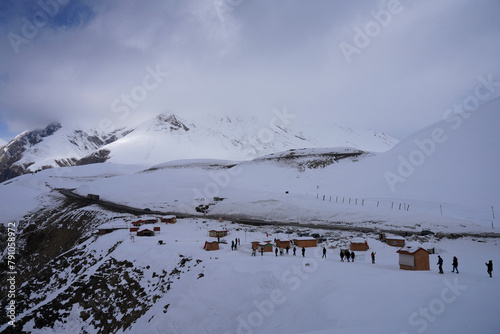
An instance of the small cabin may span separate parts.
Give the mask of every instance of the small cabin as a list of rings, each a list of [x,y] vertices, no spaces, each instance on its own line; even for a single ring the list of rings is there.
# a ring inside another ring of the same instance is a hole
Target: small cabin
[[[223,230],[218,231],[216,230],[210,230],[209,232],[209,236],[218,238],[227,236],[228,232],[229,231]]]
[[[130,227],[130,232],[137,232],[139,229],[139,227]]]
[[[398,247],[404,247],[405,245],[405,238],[404,238],[400,236],[387,236],[385,237],[385,241],[389,246]]]
[[[410,245],[405,247],[398,250],[397,253],[399,253],[399,261],[400,269],[405,270],[430,270],[429,259],[429,252],[423,248],[418,246],[414,246]]]
[[[215,241],[212,242],[206,241],[204,247],[203,247],[206,251],[210,251],[219,250],[219,243]]]
[[[176,216],[167,216],[160,218],[160,220],[162,223],[171,224],[175,224],[176,222]]]
[[[306,248],[311,247],[317,247],[317,239],[313,238],[305,237],[301,238],[299,238],[293,239],[293,244],[298,247],[302,248],[302,247]]]
[[[162,229],[158,226],[155,226],[154,228],[153,226],[153,230],[156,234],[156,232],[160,232],[161,230]]]
[[[281,248],[287,249],[285,248],[288,248],[286,247],[291,248],[291,241],[289,240],[283,240],[277,239],[276,242],[276,247]]]
[[[155,232],[151,230],[147,229],[142,229],[144,230],[141,230],[137,232],[137,236],[154,236],[155,234]]]
[[[351,251],[367,251],[369,248],[368,244],[366,240],[362,238],[352,238],[350,242],[350,247]]]
[[[266,241],[262,242],[258,241],[253,241],[252,244],[252,249],[255,249],[260,252],[263,247],[264,251],[265,252],[273,252],[273,246],[270,241]]]

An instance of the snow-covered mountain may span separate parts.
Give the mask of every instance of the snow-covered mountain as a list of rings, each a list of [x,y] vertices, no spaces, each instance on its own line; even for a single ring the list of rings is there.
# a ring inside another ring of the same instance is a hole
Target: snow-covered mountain
[[[195,122],[190,122],[173,115],[160,115],[139,125],[118,129],[110,133],[89,129],[76,128],[58,123],[52,123],[47,128],[22,133],[0,150],[0,182],[27,172],[34,172],[53,167],[79,165],[106,161],[125,164],[134,163],[154,164],[178,159],[207,158],[245,160],[268,154],[293,148],[339,146],[349,146],[368,151],[384,151],[389,149],[398,141],[382,133],[362,130],[356,131],[350,128],[335,126],[330,129],[328,133],[323,135],[312,132],[308,134],[287,128],[284,123],[274,122],[267,124],[252,116],[220,117],[207,115],[197,118]]]
[[[1,148],[6,145],[7,145],[7,141],[6,141],[1,138],[0,139],[0,148]]]
[[[94,130],[74,129],[64,127],[59,123],[55,122],[50,124],[45,129],[39,129],[24,132],[17,136],[6,145],[0,149],[0,181],[2,181],[29,172],[36,172],[47,168],[71,166],[77,164],[79,160],[91,154],[103,146],[113,141],[127,133],[125,129],[116,130],[110,133],[100,133]]]

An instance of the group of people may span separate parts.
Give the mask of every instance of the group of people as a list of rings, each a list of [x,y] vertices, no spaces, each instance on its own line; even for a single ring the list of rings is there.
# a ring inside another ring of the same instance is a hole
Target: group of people
[[[275,247],[275,256],[278,256],[278,250],[280,254],[280,255],[284,255],[286,250],[286,254],[289,254],[289,250],[290,248],[288,245],[285,249],[281,248]],[[251,256],[256,256],[257,249],[253,247]],[[264,254],[264,247],[260,247],[260,252],[262,257]],[[302,251],[302,256],[305,257],[305,247],[302,247],[301,253]],[[296,251],[297,249],[295,245],[293,248],[293,255],[296,256]],[[326,253],[326,249],[324,247],[324,254]]]
[[[458,260],[456,256],[454,256],[452,262],[452,272],[456,272],[457,274],[459,273],[458,268]],[[493,265],[492,260],[488,260],[490,261],[484,264],[487,266],[487,273],[488,273],[490,277],[492,277]],[[438,256],[438,260],[437,264],[439,269],[439,273],[442,274],[444,274],[442,266],[443,266],[443,260],[439,254]]]
[[[237,238],[236,239],[232,241],[231,248],[231,250],[237,250],[237,246],[240,245],[240,240],[241,239]]]
[[[340,256],[341,262],[344,262],[344,258],[348,261],[346,262],[350,262],[351,259],[353,263],[355,260],[355,255],[354,251],[349,252],[349,250],[341,250],[340,252]]]

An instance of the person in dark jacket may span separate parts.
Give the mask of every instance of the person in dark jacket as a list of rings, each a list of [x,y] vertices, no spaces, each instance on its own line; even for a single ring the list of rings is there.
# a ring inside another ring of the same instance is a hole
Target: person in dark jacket
[[[342,249],[340,252],[341,263],[342,262],[344,262],[344,253]]]
[[[326,249],[327,248],[323,247],[323,254],[322,258],[326,258]]]
[[[487,271],[490,276],[491,277],[492,277],[493,265],[492,260],[489,260],[489,262],[484,264],[487,266]]]
[[[275,252],[276,258],[278,255],[278,249],[279,248],[275,247]]]
[[[372,263],[375,264],[375,254],[377,253],[373,252],[371,253]]]
[[[305,256],[305,247],[302,247],[302,254],[304,258]]]
[[[293,252],[294,257],[296,254],[296,248],[294,245]]]
[[[350,253],[347,249],[346,251],[345,249],[344,254],[346,258],[347,262],[350,262]]]
[[[453,267],[452,272],[455,272],[455,269],[457,274],[459,273],[458,268],[458,260],[456,256],[454,256],[453,259],[452,265]]]
[[[355,259],[355,255],[354,251],[351,251],[351,257],[353,263]]]
[[[444,273],[442,268],[443,262],[442,258],[438,255],[438,260],[437,264],[439,267],[439,273],[442,274]]]

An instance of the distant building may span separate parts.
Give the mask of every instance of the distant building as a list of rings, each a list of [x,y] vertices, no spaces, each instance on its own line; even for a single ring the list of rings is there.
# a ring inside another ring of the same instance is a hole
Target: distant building
[[[386,235],[385,240],[385,241],[389,246],[398,247],[404,247],[405,245],[405,238],[400,236],[391,236],[387,237]]]
[[[289,240],[283,240],[277,239],[276,242],[276,247],[281,248],[287,249],[285,248],[289,247],[290,249],[291,245],[291,241]]]
[[[160,217],[160,221],[163,223],[170,224],[168,223],[172,224],[175,224],[176,222],[176,216],[165,216],[161,218]]]
[[[209,236],[211,237],[215,237],[217,238],[227,236],[228,232],[229,231],[223,230],[218,231],[216,230],[210,230],[209,232]]]
[[[155,234],[155,232],[151,230],[147,229],[142,229],[144,230],[141,230],[137,232],[137,236],[154,236]]]
[[[405,247],[398,250],[397,253],[399,253],[399,261],[400,269],[405,270],[430,270],[429,259],[429,252],[423,248],[416,246],[411,245]]]
[[[293,239],[293,244],[296,246],[301,248],[302,247],[306,248],[311,247],[317,247],[317,239],[308,237],[300,237],[302,238],[297,238]]]
[[[260,251],[263,247],[264,251],[265,252],[273,252],[273,245],[272,245],[270,240],[268,241],[253,241],[252,244],[252,249],[257,249],[255,250]]]
[[[207,251],[219,250],[219,243],[215,241],[212,242],[206,241],[204,246],[203,248]]]
[[[368,244],[366,240],[362,238],[352,238],[350,242],[350,247],[351,251],[367,251],[369,248]]]

